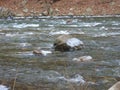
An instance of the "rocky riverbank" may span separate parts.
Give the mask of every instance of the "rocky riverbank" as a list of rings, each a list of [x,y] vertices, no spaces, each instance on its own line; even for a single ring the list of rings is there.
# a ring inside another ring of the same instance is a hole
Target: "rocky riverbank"
[[[34,16],[49,15],[53,16],[60,15],[113,15],[120,14],[120,1],[118,0],[87,0],[56,0],[1,0],[0,3],[0,17],[15,16]]]

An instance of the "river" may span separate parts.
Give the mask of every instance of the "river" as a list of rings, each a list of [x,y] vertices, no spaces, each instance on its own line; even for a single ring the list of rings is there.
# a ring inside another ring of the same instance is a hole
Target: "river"
[[[68,16],[48,17],[44,17],[34,18],[28,17],[24,18],[20,17],[15,17],[12,19],[0,19],[0,80],[10,81],[14,80],[16,82],[16,86],[18,86],[19,90],[25,90],[21,88],[22,86],[27,87],[27,85],[35,88],[27,90],[106,90],[117,81],[120,77],[120,15],[116,16]],[[64,52],[60,52],[54,51],[53,46],[55,39],[62,34],[70,34],[78,38],[84,42],[85,48],[81,50],[76,51]],[[89,55],[93,57],[93,61],[89,62],[79,62],[73,61],[73,58],[82,56]],[[37,49],[41,49],[45,50],[52,51],[52,53],[45,56],[39,55],[34,55],[32,51]],[[7,84],[9,88],[12,88],[11,85]],[[20,88],[17,84],[21,84]]]

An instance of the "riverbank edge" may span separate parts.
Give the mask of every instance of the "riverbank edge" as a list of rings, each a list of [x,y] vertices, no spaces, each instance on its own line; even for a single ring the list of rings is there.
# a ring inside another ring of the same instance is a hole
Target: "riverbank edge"
[[[75,16],[69,15],[63,15],[61,16],[12,16],[4,17],[0,17],[0,19],[12,19],[10,20],[14,19],[12,20],[23,19],[72,19],[85,18],[108,18],[117,17],[115,18],[120,17],[120,15],[79,15]]]

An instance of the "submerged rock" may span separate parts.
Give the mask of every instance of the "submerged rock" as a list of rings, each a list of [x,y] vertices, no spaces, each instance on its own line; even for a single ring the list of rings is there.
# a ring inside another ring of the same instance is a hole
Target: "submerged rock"
[[[120,81],[116,83],[110,88],[107,90],[120,90]]]
[[[92,61],[93,58],[90,56],[80,56],[82,57],[74,58],[73,57],[73,61],[83,62],[87,62]]]
[[[72,35],[62,35],[58,37],[55,41],[54,45],[54,49],[57,51],[65,51],[78,50],[82,49],[84,47],[84,43],[80,40],[71,36]]]

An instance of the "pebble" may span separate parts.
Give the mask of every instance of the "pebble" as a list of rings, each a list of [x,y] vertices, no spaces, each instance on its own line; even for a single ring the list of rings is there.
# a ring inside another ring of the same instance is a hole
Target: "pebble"
[[[28,11],[28,9],[26,8],[22,10],[24,11],[23,12],[27,13]]]

